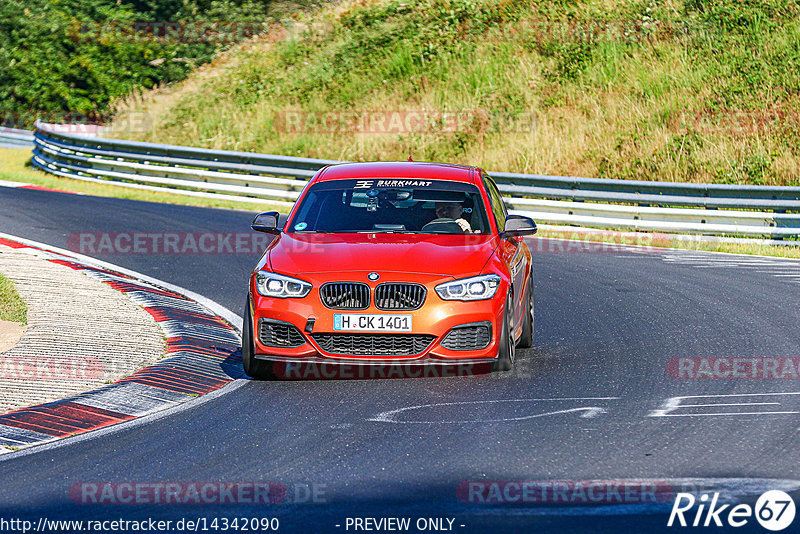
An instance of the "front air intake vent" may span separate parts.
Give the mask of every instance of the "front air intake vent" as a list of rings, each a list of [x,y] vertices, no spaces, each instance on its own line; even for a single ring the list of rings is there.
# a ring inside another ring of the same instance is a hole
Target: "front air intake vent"
[[[441,342],[442,346],[450,350],[459,351],[479,350],[487,347],[491,340],[491,327],[489,322],[484,323],[480,323],[464,325],[452,328]]]
[[[284,347],[288,348],[300,346],[306,342],[299,330],[292,324],[281,321],[261,318],[259,321],[259,340],[262,345],[272,347]]]

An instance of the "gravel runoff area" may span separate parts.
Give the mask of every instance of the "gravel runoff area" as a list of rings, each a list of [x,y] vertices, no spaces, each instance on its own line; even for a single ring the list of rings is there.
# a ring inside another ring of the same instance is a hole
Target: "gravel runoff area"
[[[71,268],[48,261],[32,254],[0,245],[0,272],[13,281],[17,291],[27,306],[27,327],[16,345],[0,354],[0,414],[20,408],[55,400],[91,389],[124,377],[162,358],[166,351],[165,339],[154,318],[122,293],[97,280]]]
[[[0,320],[0,354],[15,346],[26,329],[26,326],[13,322]]]

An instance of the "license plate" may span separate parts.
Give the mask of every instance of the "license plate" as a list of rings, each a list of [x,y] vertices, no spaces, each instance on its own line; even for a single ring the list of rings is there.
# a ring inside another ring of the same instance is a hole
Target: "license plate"
[[[336,313],[334,316],[334,330],[339,331],[412,331],[412,315],[366,314],[344,314]]]

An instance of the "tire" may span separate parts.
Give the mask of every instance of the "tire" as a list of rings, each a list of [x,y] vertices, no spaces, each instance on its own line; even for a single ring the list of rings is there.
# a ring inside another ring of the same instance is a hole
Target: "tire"
[[[247,298],[244,314],[242,337],[242,357],[244,370],[247,375],[255,379],[273,379],[272,366],[271,362],[257,360],[254,356],[255,349],[254,349],[252,321],[250,311],[249,297]]]
[[[512,303],[510,296],[506,299],[504,316],[499,343],[497,359],[492,364],[492,372],[498,371],[502,372],[511,370],[514,362],[515,352],[515,344],[513,340]]]
[[[534,323],[533,318],[533,278],[532,273],[529,277],[529,282],[525,296],[525,302],[522,333],[517,343],[518,348],[530,348],[533,343],[533,327]]]

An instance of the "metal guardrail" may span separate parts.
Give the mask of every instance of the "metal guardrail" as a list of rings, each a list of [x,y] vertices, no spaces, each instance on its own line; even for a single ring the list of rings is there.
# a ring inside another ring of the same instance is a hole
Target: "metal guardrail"
[[[576,178],[499,172],[491,172],[513,213],[526,214],[543,223],[650,231],[676,232],[713,235],[789,237],[800,236],[800,187],[729,185]],[[88,137],[56,131],[38,122],[34,137],[33,164],[44,171],[71,178],[182,194],[290,206],[315,172],[326,165],[342,163],[337,161],[208,149]]]
[[[34,142],[34,136],[32,132],[26,130],[22,130],[0,127],[0,147],[9,148],[30,148]]]

